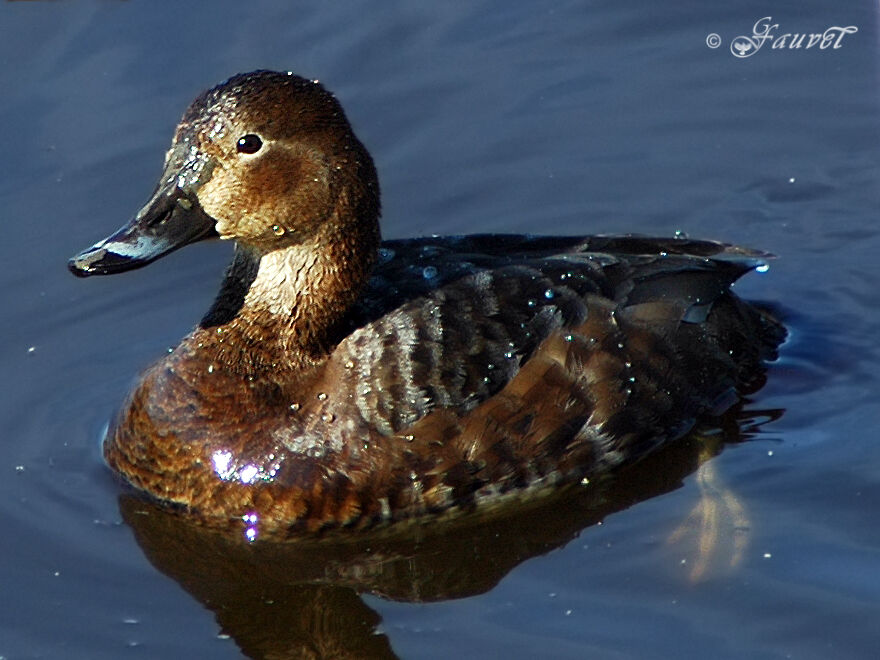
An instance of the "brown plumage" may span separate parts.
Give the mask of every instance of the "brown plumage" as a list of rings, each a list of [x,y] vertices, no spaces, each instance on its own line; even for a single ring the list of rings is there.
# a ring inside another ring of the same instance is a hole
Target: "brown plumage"
[[[728,286],[769,255],[709,241],[631,237],[475,236],[379,242],[379,187],[370,156],[354,135],[338,102],[317,83],[288,74],[261,71],[237,76],[197,98],[177,129],[157,191],[133,222],[70,261],[71,270],[81,275],[112,273],[141,266],[182,245],[211,236],[236,240],[236,255],[213,307],[194,331],[146,373],[106,438],[105,455],[111,466],[137,488],[215,526],[245,523],[273,533],[393,520],[494,501],[503,494],[601,475],[686,432],[701,414],[719,411],[761,384],[762,361],[773,357],[785,331],[770,315],[736,298]]]

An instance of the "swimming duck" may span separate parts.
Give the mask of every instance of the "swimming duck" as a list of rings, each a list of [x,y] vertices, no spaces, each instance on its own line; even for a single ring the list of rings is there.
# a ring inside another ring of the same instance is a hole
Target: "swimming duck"
[[[561,237],[480,235],[381,241],[379,185],[371,156],[355,135],[338,101],[321,84],[289,73],[258,71],[233,77],[196,98],[179,122],[155,193],[130,223],[69,261],[75,275],[113,274],[143,266],[182,246],[211,237],[235,241],[235,254],[214,304],[193,332],[145,373],[105,437],[104,452],[108,464],[137,489],[212,526],[247,523],[251,537],[263,531],[285,534],[336,526],[357,527],[479,505],[563,483],[593,480],[686,433],[700,415],[719,412],[762,383],[762,361],[774,358],[785,331],[769,313],[739,299],[728,288],[738,277],[766,262],[767,254],[711,241],[630,236]]]

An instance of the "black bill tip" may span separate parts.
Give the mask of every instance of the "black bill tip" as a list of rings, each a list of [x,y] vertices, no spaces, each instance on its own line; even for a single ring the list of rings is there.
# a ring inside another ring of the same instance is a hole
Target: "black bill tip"
[[[127,236],[126,241],[114,240],[115,236],[99,242],[75,256],[68,261],[68,268],[75,275],[81,277],[112,274],[127,271],[146,265],[176,247],[155,239],[149,235]]]

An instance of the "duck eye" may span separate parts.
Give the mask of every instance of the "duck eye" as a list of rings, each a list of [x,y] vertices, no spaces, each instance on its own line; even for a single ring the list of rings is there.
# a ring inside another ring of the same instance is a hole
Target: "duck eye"
[[[261,148],[263,143],[259,136],[252,134],[247,134],[238,139],[237,144],[237,148],[238,152],[248,154],[254,154]]]

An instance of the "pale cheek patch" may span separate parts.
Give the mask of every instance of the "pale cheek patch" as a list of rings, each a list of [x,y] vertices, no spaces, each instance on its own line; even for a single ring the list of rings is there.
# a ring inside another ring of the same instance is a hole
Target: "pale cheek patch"
[[[221,240],[230,240],[235,238],[235,226],[225,220],[225,219],[220,218],[216,220],[215,228]]]
[[[203,211],[215,220],[215,228],[221,239],[229,240],[235,238],[237,234],[240,213],[239,202],[240,195],[233,184],[227,177],[215,175],[200,188],[197,196]]]

